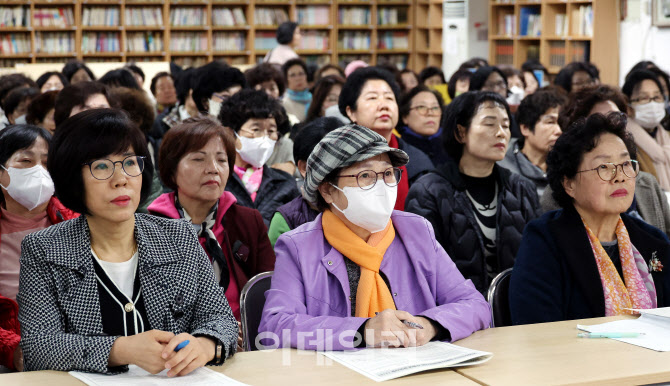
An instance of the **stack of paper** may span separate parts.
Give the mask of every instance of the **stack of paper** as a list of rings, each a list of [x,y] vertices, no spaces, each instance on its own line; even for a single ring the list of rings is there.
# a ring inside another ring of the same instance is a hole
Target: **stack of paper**
[[[68,373],[77,378],[88,385],[93,386],[110,386],[123,385],[127,386],[142,385],[153,385],[168,386],[173,385],[206,386],[212,385],[237,386],[245,386],[245,384],[241,383],[213,370],[202,367],[185,376],[169,378],[166,370],[156,375],[153,375],[142,369],[133,365],[129,365],[129,372],[113,375],[98,374],[72,371]]]

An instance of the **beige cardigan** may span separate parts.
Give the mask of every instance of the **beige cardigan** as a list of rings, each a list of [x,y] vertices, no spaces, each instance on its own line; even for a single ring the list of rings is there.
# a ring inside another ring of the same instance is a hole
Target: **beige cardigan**
[[[656,138],[652,137],[648,132],[632,119],[629,118],[627,128],[632,133],[636,145],[646,153],[651,158],[656,170],[656,176],[662,189],[666,191],[670,191],[670,135],[663,127],[658,126]]]

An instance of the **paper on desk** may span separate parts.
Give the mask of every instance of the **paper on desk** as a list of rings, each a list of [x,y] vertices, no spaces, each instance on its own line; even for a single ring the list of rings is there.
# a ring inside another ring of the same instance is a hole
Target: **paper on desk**
[[[611,332],[627,332],[644,333],[645,335],[635,338],[616,338],[615,340],[654,350],[663,352],[670,351],[670,307],[656,309],[634,310],[642,315],[637,319],[615,321],[597,325],[585,326],[587,325],[577,325],[577,328],[584,331],[596,333]]]
[[[384,381],[431,369],[473,365],[488,361],[493,354],[461,347],[442,342],[430,342],[420,347],[404,348],[370,348],[350,351],[324,352],[322,354],[367,377],[378,382]]]
[[[202,367],[185,376],[169,378],[166,370],[156,375],[153,375],[142,369],[130,364],[128,372],[114,375],[110,375],[72,371],[68,373],[77,378],[88,385],[93,386],[111,386],[122,385],[126,386],[143,385],[169,386],[173,385],[208,386],[214,384],[218,385],[237,386],[245,386],[245,384],[241,383],[213,370]]]

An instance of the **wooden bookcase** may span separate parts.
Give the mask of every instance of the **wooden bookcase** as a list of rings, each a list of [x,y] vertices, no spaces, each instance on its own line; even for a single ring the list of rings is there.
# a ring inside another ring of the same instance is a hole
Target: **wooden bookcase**
[[[428,66],[433,66],[442,67],[442,0],[415,0],[415,34],[414,49],[412,55],[412,68],[417,72]]]
[[[590,61],[600,69],[600,78],[603,83],[618,84],[619,62],[619,32],[620,10],[619,0],[490,0],[489,9],[489,59],[491,64],[508,64],[518,68],[528,59],[537,58],[554,76],[566,64],[575,61]],[[525,15],[533,14],[540,24],[539,33],[533,34],[529,27],[523,31]],[[592,9],[592,23],[583,22],[588,6]]]
[[[106,61],[174,61],[182,65],[199,65],[215,59],[223,59],[232,64],[253,64],[259,62],[275,44],[276,27],[284,20],[298,21],[303,32],[303,46],[297,52],[309,62],[344,64],[351,60],[361,58],[373,64],[385,62],[400,63],[401,67],[414,66],[418,63],[436,63],[440,41],[441,7],[438,0],[1,0],[0,5],[0,18],[4,9],[20,7],[26,16],[22,22],[0,20],[0,67],[10,67],[17,63],[63,62],[75,58],[91,62]],[[71,15],[71,23],[51,25],[58,17],[47,18],[40,15],[54,9],[61,15]],[[415,30],[414,26],[426,24],[417,20],[416,7],[422,10],[421,17],[435,19],[429,27]],[[93,10],[110,18],[102,21],[91,17]],[[417,36],[426,41],[422,50],[415,50]]]

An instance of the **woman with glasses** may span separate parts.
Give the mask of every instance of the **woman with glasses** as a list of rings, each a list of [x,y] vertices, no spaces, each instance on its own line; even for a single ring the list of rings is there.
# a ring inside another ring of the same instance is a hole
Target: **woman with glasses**
[[[434,91],[423,85],[419,85],[409,91],[400,98],[399,105],[399,110],[400,122],[396,129],[402,139],[409,144],[419,149],[431,159],[435,165],[440,165],[447,161],[448,156],[444,150],[442,136],[443,129],[440,126],[442,114],[443,101],[441,96],[438,92]]]
[[[514,267],[509,290],[512,322],[522,324],[630,314],[630,309],[646,309],[670,306],[670,276],[666,273],[670,265],[670,241],[663,232],[641,220],[625,213],[632,203],[636,185],[635,178],[639,171],[633,139],[626,129],[626,115],[613,111],[607,115],[596,114],[576,122],[571,129],[560,137],[547,157],[548,177],[553,196],[562,209],[547,213],[526,227]]]
[[[223,104],[218,118],[224,126],[231,129],[235,134],[235,148],[237,153],[231,175],[226,187],[235,197],[240,205],[256,209],[261,213],[266,226],[268,226],[277,208],[291,201],[300,194],[294,178],[286,172],[273,168],[266,164],[272,154],[279,137],[278,122],[281,112],[280,102],[269,96],[262,90],[244,90],[228,98]]]
[[[493,278],[505,269],[512,267],[525,224],[539,215],[539,204],[535,186],[525,178],[495,164],[504,158],[510,139],[510,111],[505,99],[497,93],[487,92],[466,92],[455,99],[447,106],[442,123],[445,138],[444,145],[450,160],[435,170],[420,178],[411,187],[407,199],[406,210],[424,217],[430,222],[435,230],[437,240],[453,260],[465,278],[470,279],[481,293],[486,293]]]
[[[405,152],[389,147],[386,139],[373,131],[357,125],[348,125],[327,133],[308,158],[303,197],[322,211],[314,220],[280,236],[275,246],[277,257],[271,288],[268,292],[259,331],[263,346],[277,346],[313,350],[341,350],[359,347],[420,346],[432,340],[456,341],[489,326],[491,320],[490,307],[469,280],[465,280],[442,247],[435,240],[432,228],[426,220],[416,215],[393,210],[399,183],[403,177],[400,167],[410,160]]]
[[[237,325],[222,289],[215,280],[211,264],[199,243],[193,228],[187,223],[136,213],[137,207],[150,192],[153,169],[143,133],[119,110],[97,109],[80,113],[63,122],[52,141],[47,167],[53,179],[56,194],[65,206],[83,214],[78,218],[26,236],[22,244],[19,292],[17,296],[22,337],[21,345],[27,370],[73,370],[106,373],[127,372],[127,365],[134,364],[154,374],[167,369],[167,376],[185,375],[206,364],[222,364],[236,349]]]
[[[300,58],[295,58],[287,61],[282,67],[283,74],[286,81],[286,91],[282,98],[282,102],[287,113],[295,115],[300,122],[304,121],[312,101],[312,93],[310,92],[307,77],[307,65]]]

